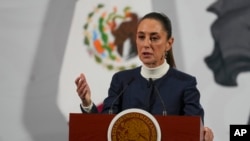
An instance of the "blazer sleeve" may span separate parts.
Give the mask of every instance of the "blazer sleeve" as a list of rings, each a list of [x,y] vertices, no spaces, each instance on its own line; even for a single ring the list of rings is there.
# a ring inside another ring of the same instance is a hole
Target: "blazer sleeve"
[[[104,105],[102,112],[103,113],[109,113],[109,112],[111,109],[113,114],[117,114],[120,110],[121,112],[121,104],[120,104],[122,96],[119,96],[119,95],[124,87],[124,85],[122,81],[122,80],[118,74],[120,73],[117,73],[113,75],[110,86],[108,92],[108,97],[104,99],[103,105]]]
[[[197,84],[196,79],[194,76],[193,78],[184,90],[184,96],[183,100],[185,104],[184,105],[184,114],[187,115],[197,115],[201,116],[201,119],[204,124],[204,110],[200,103],[200,93],[196,86]]]
[[[93,107],[91,109],[89,113],[94,113],[98,113],[98,111],[97,107],[93,102]],[[82,107],[80,103],[80,108],[83,114],[84,113],[88,113],[89,112],[86,112]]]

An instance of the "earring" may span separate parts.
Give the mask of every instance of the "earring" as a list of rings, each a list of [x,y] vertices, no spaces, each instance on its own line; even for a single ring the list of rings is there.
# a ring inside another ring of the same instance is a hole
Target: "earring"
[[[169,51],[166,51],[165,53],[165,57],[167,60],[168,52]]]

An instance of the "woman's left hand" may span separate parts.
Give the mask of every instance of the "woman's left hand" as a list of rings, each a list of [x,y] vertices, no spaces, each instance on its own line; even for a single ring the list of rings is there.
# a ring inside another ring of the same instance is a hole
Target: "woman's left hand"
[[[206,127],[204,127],[204,141],[213,141],[214,136],[213,132],[210,128]]]

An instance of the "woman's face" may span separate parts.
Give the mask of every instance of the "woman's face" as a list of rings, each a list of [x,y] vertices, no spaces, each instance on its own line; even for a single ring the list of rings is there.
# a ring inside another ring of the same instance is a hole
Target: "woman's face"
[[[167,51],[172,47],[173,39],[174,38],[167,39],[167,33],[162,26],[162,24],[158,21],[154,19],[143,19],[139,24],[137,30],[136,41],[138,53],[140,59],[146,66],[151,68],[156,67],[164,63],[166,51]]]

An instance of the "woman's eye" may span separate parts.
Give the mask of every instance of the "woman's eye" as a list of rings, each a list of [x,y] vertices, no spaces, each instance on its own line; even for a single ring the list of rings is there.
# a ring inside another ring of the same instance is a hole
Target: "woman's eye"
[[[150,39],[151,41],[155,41],[159,39],[156,37],[151,37]]]
[[[138,36],[139,39],[144,39],[146,37],[142,36]]]

